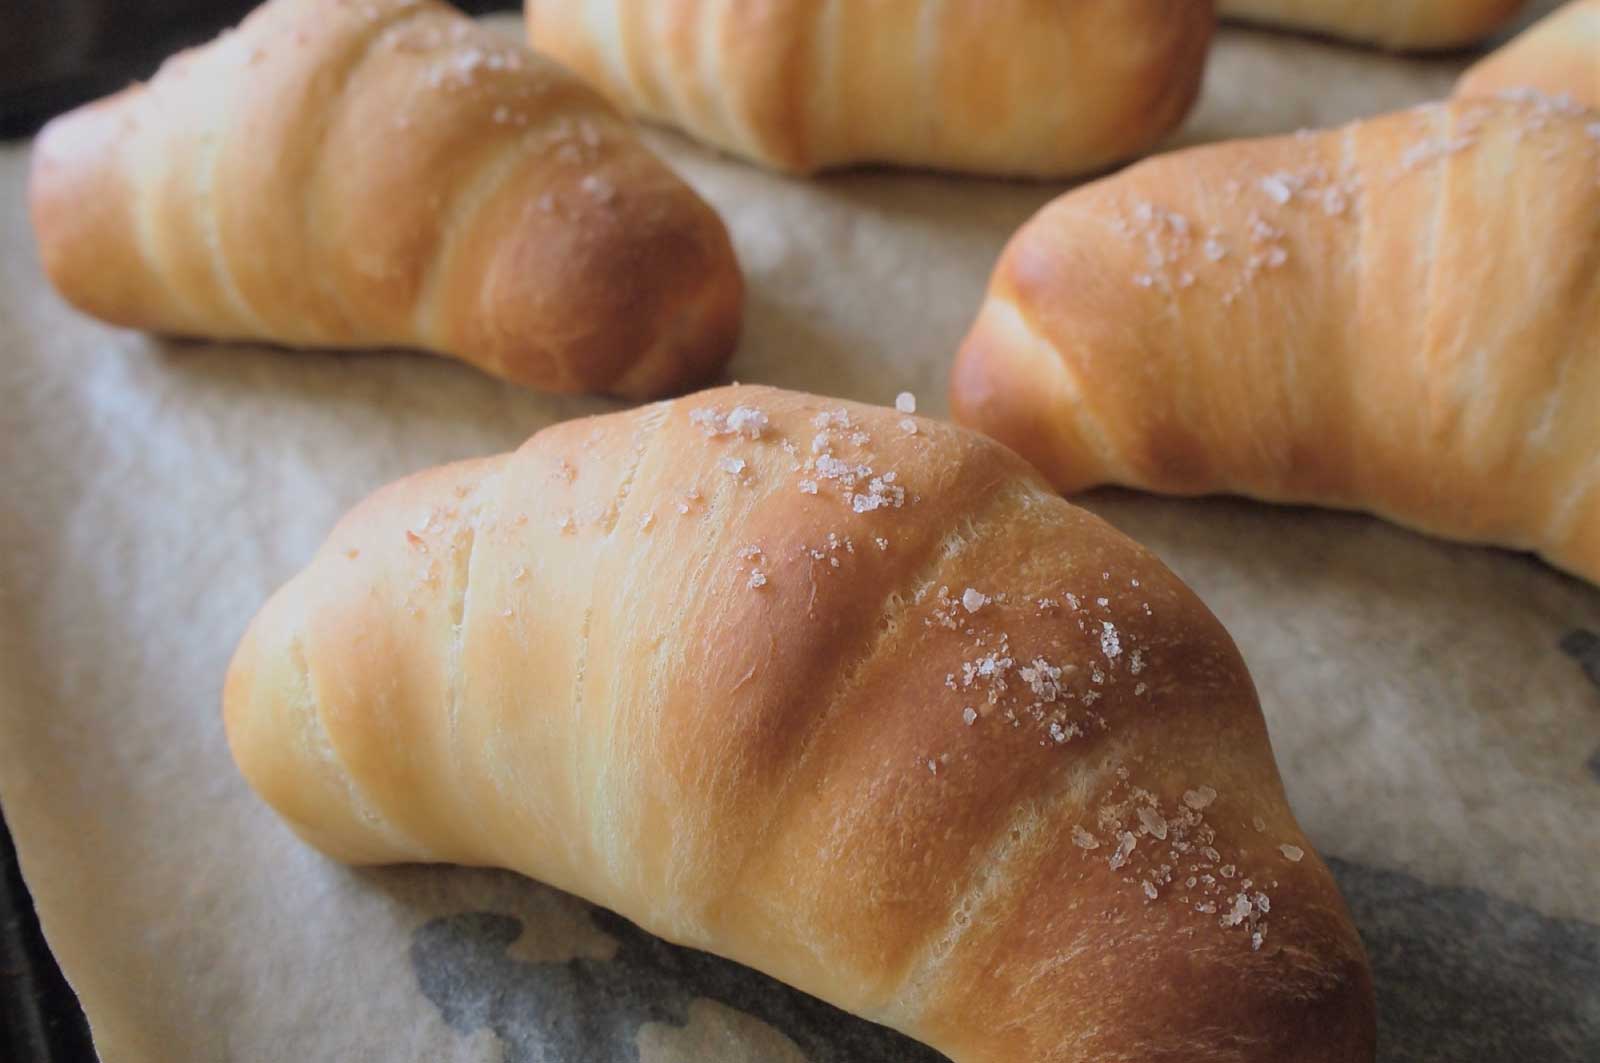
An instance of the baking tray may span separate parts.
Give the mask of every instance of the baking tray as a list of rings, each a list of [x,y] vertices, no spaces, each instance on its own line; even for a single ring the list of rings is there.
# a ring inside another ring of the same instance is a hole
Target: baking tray
[[[12,840],[0,809],[0,1059],[17,1063],[91,1063],[96,1059],[84,1014],[46,945],[30,897],[23,882]]]

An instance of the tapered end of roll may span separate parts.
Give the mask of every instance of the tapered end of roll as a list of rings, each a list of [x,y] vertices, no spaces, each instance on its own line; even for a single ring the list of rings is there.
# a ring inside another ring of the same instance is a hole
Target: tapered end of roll
[[[1029,325],[1022,310],[1010,299],[990,296],[960,350],[952,372],[949,400],[954,421],[990,436],[1031,460],[1059,490],[1071,494],[1103,482],[1103,465],[1096,460],[1076,421],[1062,414],[1070,406],[1074,385],[1060,355]]]
[[[123,142],[131,135],[127,97],[138,89],[130,90],[55,118],[40,132],[33,144],[28,194],[31,219],[42,267],[56,290],[77,309],[117,325],[138,326],[149,321],[150,308],[161,304],[147,289],[146,271],[134,247],[132,221],[128,214],[129,196],[120,162]]]
[[[361,813],[360,804],[330,742],[316,703],[299,619],[304,607],[301,581],[295,581],[276,594],[251,623],[230,664],[224,685],[223,717],[230,750],[243,776],[307,843],[340,861],[352,864],[373,864],[416,858],[416,854],[385,839],[379,824]]]

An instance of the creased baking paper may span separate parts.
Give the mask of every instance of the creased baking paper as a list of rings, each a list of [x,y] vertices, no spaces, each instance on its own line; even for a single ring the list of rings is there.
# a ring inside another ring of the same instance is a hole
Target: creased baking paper
[[[260,1060],[720,1063],[936,1060],[934,1054],[732,965],[664,945],[614,916],[505,872],[444,868],[343,869],[302,846],[244,786],[228,758],[217,711],[222,673],[239,633],[267,594],[303,564],[337,517],[372,488],[426,465],[511,448],[545,424],[614,405],[530,395],[448,362],[407,354],[320,354],[166,341],[101,327],[71,312],[45,287],[30,242],[23,200],[28,146],[0,150],[0,772],[0,795],[49,939],[83,1000],[104,1058],[119,1063]],[[1364,517],[1219,500],[1184,502],[1102,492],[1085,503],[1158,551],[1224,619],[1253,668],[1295,811],[1337,871],[1370,949],[1379,980],[1384,1061],[1600,1060],[1600,592],[1517,555],[1434,542]],[[804,182],[765,174],[657,131],[649,138],[727,217],[751,284],[746,337],[732,377],[883,403],[911,390],[925,412],[943,413],[947,367],[1006,236],[1062,187],[868,172]],[[1176,141],[1189,143],[1331,123],[1443,95],[1466,59],[1403,60],[1310,40],[1233,29],[1221,37],[1201,106]]]

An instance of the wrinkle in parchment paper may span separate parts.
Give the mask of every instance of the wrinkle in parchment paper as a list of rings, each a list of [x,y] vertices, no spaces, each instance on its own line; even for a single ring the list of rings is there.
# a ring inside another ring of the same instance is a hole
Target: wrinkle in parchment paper
[[[223,667],[249,616],[310,555],[337,517],[373,488],[426,465],[512,448],[542,426],[617,405],[521,392],[452,363],[404,353],[327,354],[168,341],[100,327],[65,308],[40,277],[23,210],[27,145],[0,148],[0,607],[0,793],[47,936],[84,1003],[103,1056],[118,1063],[261,1060],[721,1063],[921,1060],[926,1051],[731,965],[670,948],[586,904],[507,873],[451,868],[343,869],[300,844],[246,788],[230,763],[217,713]],[[1227,500],[1181,501],[1102,491],[1082,501],[1162,555],[1224,619],[1252,668],[1294,809],[1337,873],[1375,962],[1386,1062],[1600,1059],[1600,687],[1594,683],[1600,592],[1510,553],[1438,543],[1364,517]],[[793,181],[709,154],[666,131],[646,136],[727,218],[751,284],[745,338],[732,377],[884,403],[910,389],[924,412],[943,413],[947,367],[1006,237],[1063,186],[871,172]],[[1443,94],[1468,57],[1400,59],[1302,38],[1231,29],[1220,37],[1202,103],[1176,144],[1333,123]]]

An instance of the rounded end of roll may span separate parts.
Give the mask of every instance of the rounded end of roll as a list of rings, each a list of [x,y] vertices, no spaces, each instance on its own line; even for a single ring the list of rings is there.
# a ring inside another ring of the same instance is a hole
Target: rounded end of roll
[[[744,283],[728,232],[717,214],[661,163],[639,146],[621,143],[619,136],[597,165],[531,168],[527,180],[514,181],[479,213],[460,273],[447,297],[446,347],[502,377],[540,390],[646,399],[686,390],[713,379],[733,354],[740,333]]]

